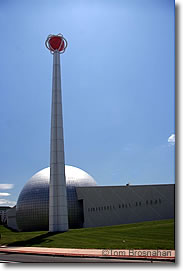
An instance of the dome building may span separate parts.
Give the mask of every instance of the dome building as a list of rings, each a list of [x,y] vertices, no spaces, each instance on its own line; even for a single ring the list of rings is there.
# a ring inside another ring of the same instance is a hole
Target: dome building
[[[48,230],[49,220],[49,193],[50,171],[49,167],[38,172],[30,178],[23,188],[19,196],[16,207],[16,219],[19,230],[23,231],[42,230]],[[67,194],[68,212],[69,228],[79,228],[83,227],[83,201],[77,199],[76,187],[82,187],[97,186],[96,182],[89,174],[82,170],[78,168],[71,166],[66,165],[65,168]]]
[[[174,194],[175,184],[132,185],[110,186],[103,186],[97,185],[94,179],[84,171],[75,167],[65,165],[67,198],[68,214],[69,228],[80,228],[99,227],[150,221],[174,218]],[[46,168],[33,175],[23,188],[19,196],[16,207],[10,208],[7,212],[7,226],[18,231],[28,231],[49,230],[49,194],[50,172],[50,168]]]

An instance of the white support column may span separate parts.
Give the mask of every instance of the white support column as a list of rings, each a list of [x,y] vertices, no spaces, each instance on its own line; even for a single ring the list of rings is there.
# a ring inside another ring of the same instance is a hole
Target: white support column
[[[67,198],[65,172],[64,146],[63,129],[62,107],[61,86],[60,63],[60,55],[58,51],[54,51],[53,56],[53,67],[52,90],[52,101],[51,124],[51,135],[50,158],[50,176],[49,199],[49,232],[61,232],[68,231],[68,219]]]

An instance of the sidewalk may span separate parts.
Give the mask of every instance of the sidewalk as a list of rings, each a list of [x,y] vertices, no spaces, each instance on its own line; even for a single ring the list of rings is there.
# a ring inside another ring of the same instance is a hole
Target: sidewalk
[[[40,255],[48,255],[72,257],[89,257],[98,258],[96,257],[105,258],[111,258],[132,259],[141,259],[156,260],[160,260],[175,261],[175,250],[140,250],[112,249],[114,250],[108,249],[81,249],[61,248],[57,248],[35,247],[0,247],[0,252],[9,253],[33,254]]]

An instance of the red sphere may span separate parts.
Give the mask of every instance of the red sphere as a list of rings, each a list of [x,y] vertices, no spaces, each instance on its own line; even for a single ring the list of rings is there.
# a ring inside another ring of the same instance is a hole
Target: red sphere
[[[63,38],[59,36],[53,36],[49,39],[48,43],[49,43],[50,50],[55,51],[53,50],[63,51],[65,46],[65,43]]]

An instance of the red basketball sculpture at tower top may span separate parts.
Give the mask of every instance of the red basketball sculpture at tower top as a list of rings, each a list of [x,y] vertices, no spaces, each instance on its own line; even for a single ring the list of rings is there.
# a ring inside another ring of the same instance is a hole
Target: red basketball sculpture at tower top
[[[55,51],[59,51],[59,53],[64,53],[67,46],[67,42],[65,38],[61,35],[63,34],[59,34],[57,35],[49,35],[45,43],[46,46],[50,51],[52,53]]]

